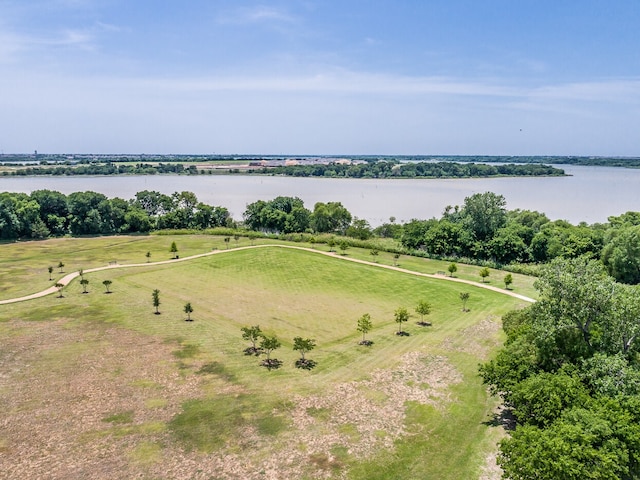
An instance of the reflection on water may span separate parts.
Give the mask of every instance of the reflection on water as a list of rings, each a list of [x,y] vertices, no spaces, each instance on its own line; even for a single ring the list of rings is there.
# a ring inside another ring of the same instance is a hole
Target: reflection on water
[[[227,207],[236,219],[240,220],[247,204],[260,199],[268,200],[280,195],[300,197],[311,211],[316,202],[340,201],[355,216],[366,219],[375,227],[393,216],[400,222],[415,218],[424,219],[440,216],[447,205],[460,205],[468,195],[490,191],[504,195],[509,209],[528,209],[543,212],[551,219],[565,219],[575,224],[584,221],[588,223],[605,222],[608,216],[621,214],[627,211],[640,211],[640,170],[602,167],[562,166],[570,177],[427,180],[408,179],[398,180],[302,178],[256,176],[179,176],[33,177],[0,177],[0,191],[29,192],[40,189],[51,189],[67,194],[77,191],[92,190],[112,197],[131,198],[140,190],[155,190],[167,194],[185,190],[194,192],[200,200],[208,204]]]

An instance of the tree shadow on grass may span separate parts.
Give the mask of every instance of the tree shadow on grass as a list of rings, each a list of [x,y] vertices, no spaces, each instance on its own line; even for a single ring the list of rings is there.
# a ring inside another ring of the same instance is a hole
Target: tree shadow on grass
[[[264,359],[260,364],[260,365],[266,367],[270,372],[270,370],[279,369],[282,365],[283,362],[277,359]]]
[[[317,364],[318,363],[313,360],[307,359],[298,359],[295,363],[296,368],[298,368],[302,369],[309,370],[313,369]]]
[[[493,413],[492,418],[482,423],[487,426],[496,427],[502,427],[508,431],[513,431],[516,426],[516,419],[511,408],[507,408],[502,405],[497,411]]]
[[[243,350],[245,356],[259,356],[264,353],[263,349],[262,349],[258,347],[249,347]]]

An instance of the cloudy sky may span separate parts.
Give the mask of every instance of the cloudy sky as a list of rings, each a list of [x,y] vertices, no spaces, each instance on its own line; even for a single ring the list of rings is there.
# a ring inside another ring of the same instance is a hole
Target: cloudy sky
[[[640,155],[640,2],[634,0],[292,0],[256,2],[237,0],[0,0],[0,149],[6,153],[33,152],[121,153],[372,154]]]

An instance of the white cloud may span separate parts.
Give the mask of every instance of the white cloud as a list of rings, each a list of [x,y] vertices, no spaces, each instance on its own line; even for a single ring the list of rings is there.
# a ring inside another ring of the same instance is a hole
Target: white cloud
[[[225,12],[218,17],[218,22],[222,24],[243,25],[262,23],[292,23],[296,21],[296,17],[284,10],[273,7],[259,5],[257,6],[240,8],[230,11]]]

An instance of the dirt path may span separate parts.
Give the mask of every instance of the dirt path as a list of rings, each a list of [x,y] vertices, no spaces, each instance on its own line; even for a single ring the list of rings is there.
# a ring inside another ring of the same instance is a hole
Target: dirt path
[[[395,271],[418,276],[467,284],[475,287],[484,288],[528,302],[532,303],[536,301],[529,297],[493,286],[462,279],[440,275],[417,272],[396,266],[384,265],[369,261],[338,255],[334,252],[326,252],[306,247],[267,244],[261,245],[238,247],[230,249],[213,251],[182,258],[154,262],[131,264],[116,264],[84,270],[84,274],[112,269],[143,267],[154,266],[181,262],[203,257],[230,252],[256,248],[274,247],[300,250],[328,256],[338,259]],[[52,286],[42,291],[25,296],[10,299],[0,300],[0,305],[20,302],[40,298],[58,292],[58,288]],[[77,271],[66,275],[56,282],[66,286],[74,279],[81,274]]]

